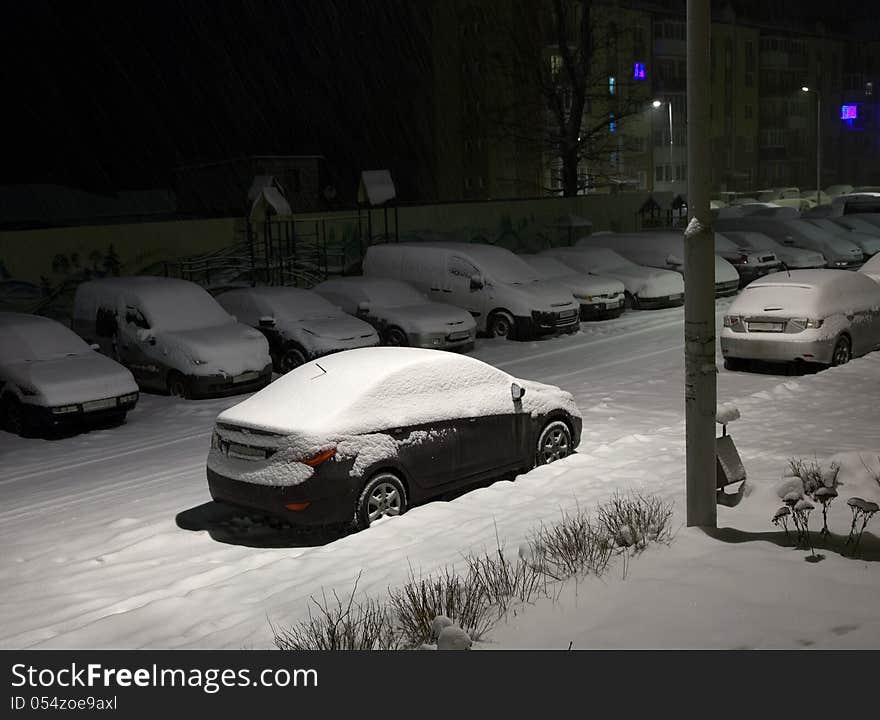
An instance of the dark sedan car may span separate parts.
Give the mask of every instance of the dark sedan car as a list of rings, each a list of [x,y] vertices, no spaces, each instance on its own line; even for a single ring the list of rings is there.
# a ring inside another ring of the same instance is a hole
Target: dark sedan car
[[[295,525],[351,524],[360,529],[383,517],[401,514],[416,503],[493,477],[524,471],[569,455],[580,441],[581,416],[571,395],[557,387],[519,380],[472,357],[418,348],[364,348],[338,353],[304,364],[218,417],[207,462],[207,480],[214,500],[282,516]]]

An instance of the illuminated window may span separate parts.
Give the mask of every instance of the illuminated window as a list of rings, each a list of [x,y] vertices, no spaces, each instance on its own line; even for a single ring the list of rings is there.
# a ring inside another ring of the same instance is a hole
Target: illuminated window
[[[610,95],[614,95],[616,92],[616,78],[613,76],[609,76],[608,81],[608,91]]]
[[[639,62],[635,62],[633,66],[633,76],[635,80],[646,80],[646,72],[644,63]]]
[[[858,117],[858,105],[842,105],[841,110],[841,116],[840,116],[842,120],[852,120]]]
[[[554,55],[556,54],[550,56],[550,67],[551,73],[554,77],[558,75],[562,68],[563,59],[561,55]]]
[[[612,133],[616,132],[616,126],[615,115],[610,113],[609,118],[609,131]]]

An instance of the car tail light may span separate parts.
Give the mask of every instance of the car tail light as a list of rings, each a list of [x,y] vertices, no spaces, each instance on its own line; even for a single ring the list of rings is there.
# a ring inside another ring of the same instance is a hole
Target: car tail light
[[[740,263],[744,264],[748,264],[749,262],[749,256],[744,254],[739,256],[738,261]]]
[[[311,503],[307,501],[302,502],[285,504],[287,505],[283,506],[288,510],[295,511],[303,511],[309,507]]]
[[[336,448],[334,447],[321,452],[309,458],[301,460],[301,462],[311,467],[315,467],[335,456],[336,452]]]
[[[744,331],[744,325],[741,316],[731,315],[725,315],[723,319],[723,326],[730,328],[735,331]]]
[[[821,327],[823,323],[823,319],[801,318],[792,318],[789,322],[796,330],[801,331],[805,329],[817,329]]]

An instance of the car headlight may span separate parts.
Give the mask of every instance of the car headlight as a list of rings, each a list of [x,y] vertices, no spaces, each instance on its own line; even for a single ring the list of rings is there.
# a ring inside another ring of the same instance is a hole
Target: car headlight
[[[78,405],[68,405],[53,407],[51,412],[54,414],[67,414],[77,412],[79,408]]]
[[[138,394],[139,393],[135,392],[119,396],[118,401],[122,404],[126,404],[131,402],[135,402],[138,398]]]
[[[219,434],[216,430],[212,433],[211,442],[211,448],[217,450],[221,449],[221,439]]]

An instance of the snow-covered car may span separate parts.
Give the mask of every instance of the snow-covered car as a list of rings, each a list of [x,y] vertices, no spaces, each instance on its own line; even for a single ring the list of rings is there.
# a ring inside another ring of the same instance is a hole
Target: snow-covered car
[[[792,219],[767,218],[755,216],[725,219],[720,217],[713,222],[714,228],[725,235],[730,231],[748,231],[766,234],[784,246],[797,247],[821,253],[825,258],[827,268],[845,269],[856,267],[864,261],[863,251],[853,243],[840,236],[822,230],[805,219],[796,218]]]
[[[763,233],[750,231],[731,231],[725,230],[723,235],[740,247],[753,252],[765,249],[770,250],[788,269],[800,269],[821,268],[826,266],[826,259],[820,252],[789,246],[782,245],[772,238]]]
[[[740,286],[745,286],[753,280],[764,275],[774,272],[781,268],[782,263],[772,250],[766,247],[753,250],[745,250],[730,239],[720,233],[715,232],[715,253],[729,262],[740,275]]]
[[[880,283],[880,254],[877,254],[859,268],[859,272],[863,273],[874,280]]]
[[[494,477],[522,472],[569,455],[580,442],[582,418],[571,394],[553,386],[521,380],[470,356],[416,348],[385,347],[350,350],[304,364],[218,416],[207,461],[208,483],[213,500],[282,516],[296,525],[330,525],[349,522],[362,529],[381,517],[399,515],[418,502]]]
[[[432,301],[408,283],[392,279],[349,276],[329,279],[312,289],[345,312],[362,319],[374,327],[385,346],[407,346],[445,350],[468,351],[474,347],[476,332],[475,319],[466,311],[446,304]]]
[[[618,280],[598,274],[593,275],[575,270],[549,255],[521,255],[522,259],[530,265],[541,279],[554,281],[569,288],[580,306],[580,320],[605,319],[618,317],[623,313],[625,305],[625,286]]]
[[[684,274],[684,233],[671,231],[644,231],[630,234],[614,233],[596,234],[579,239],[575,245],[582,247],[602,247],[611,249],[635,263],[656,268],[672,270]],[[740,281],[739,275],[732,265],[716,253],[714,259],[715,296],[722,296],[734,294],[738,291]]]
[[[409,282],[432,299],[467,310],[476,319],[478,331],[493,337],[520,339],[546,334],[578,332],[579,309],[569,289],[553,281],[542,280],[526,262],[506,248],[477,243],[423,240],[409,243],[388,243],[370,246],[364,258],[364,273],[368,276],[392,278]]]
[[[371,325],[346,313],[316,293],[304,289],[280,286],[233,289],[216,296],[219,304],[240,322],[260,330],[267,338],[275,371],[285,373],[309,360],[339,351],[380,344],[379,335]]]
[[[674,271],[651,268],[634,263],[610,249],[580,246],[576,247],[563,246],[544,250],[539,254],[556,258],[574,270],[613,278],[623,283],[625,290],[625,300],[633,309],[651,309],[678,306],[683,303],[684,287],[682,275]]]
[[[97,352],[67,327],[49,318],[19,313],[0,312],[0,418],[5,429],[18,434],[63,427],[101,423],[121,423],[138,401],[138,388],[132,375],[126,368]]]
[[[845,227],[829,218],[812,218],[807,221],[823,230],[840,237],[853,243],[861,249],[866,259],[880,252],[880,229],[873,232],[864,232],[864,230],[857,230],[850,227]]]
[[[103,352],[129,368],[142,389],[168,393],[180,397],[214,397],[250,392],[262,388],[271,381],[272,365],[267,341],[259,331],[238,322],[224,310],[208,292],[194,283],[174,278],[134,276],[87,281],[78,286],[74,299],[71,327],[88,342],[97,344]]]
[[[865,274],[841,270],[819,269],[775,273],[755,281],[745,288],[733,303],[724,319],[720,343],[726,369],[743,368],[749,360],[776,362],[801,362],[831,365],[840,365],[880,347],[880,285]]]
[[[855,231],[875,236],[880,236],[880,213],[854,213],[831,218],[833,222],[849,230]]]

